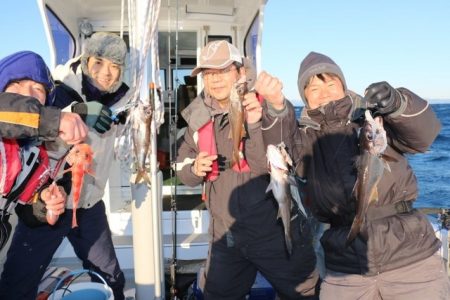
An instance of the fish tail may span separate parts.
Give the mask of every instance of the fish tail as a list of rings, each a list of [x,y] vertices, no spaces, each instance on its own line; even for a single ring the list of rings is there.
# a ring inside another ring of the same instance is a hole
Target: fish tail
[[[290,236],[287,232],[285,235],[285,242],[287,251],[290,257],[292,254],[292,250],[293,246],[292,245],[292,241]]]
[[[135,185],[136,184],[143,180],[148,184],[151,185],[151,181],[146,171],[144,170],[138,170],[135,181]]]
[[[356,238],[357,234],[360,232],[361,220],[360,219],[355,217],[350,230],[347,236],[346,242],[345,246],[348,247],[352,241]]]
[[[76,207],[73,208],[72,223],[72,228],[78,227],[76,213]]]
[[[237,165],[240,171],[240,162],[239,164],[240,160],[239,151],[233,151],[233,154],[231,166]]]

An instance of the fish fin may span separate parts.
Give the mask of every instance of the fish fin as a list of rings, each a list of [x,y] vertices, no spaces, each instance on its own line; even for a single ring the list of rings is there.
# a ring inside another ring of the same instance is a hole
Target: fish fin
[[[391,162],[397,162],[399,161],[395,158],[387,154],[383,153],[382,155],[381,153],[381,157],[386,161]]]
[[[288,175],[288,181],[291,186],[293,186],[298,187],[297,183],[294,177],[290,175],[289,177]]]
[[[76,213],[76,207],[73,208],[72,223],[72,228],[78,227]]]
[[[232,156],[231,166],[235,166],[236,165],[239,170],[241,170],[240,161],[240,159],[239,152],[235,153],[234,150]]]
[[[273,188],[273,186],[272,182],[270,182],[266,189],[265,193],[266,193],[270,192]]]
[[[73,167],[72,167],[65,169],[61,174],[61,175],[69,172],[72,172]]]
[[[151,181],[146,171],[144,170],[139,170],[136,176],[135,183],[136,184],[140,183],[143,179],[147,184],[151,185]]]
[[[378,200],[378,191],[377,187],[374,187],[373,191],[370,196],[369,200],[369,204],[373,202],[377,202]]]
[[[353,188],[352,193],[354,195],[355,199],[359,199],[358,190],[359,180],[357,179],[355,183]]]
[[[360,227],[362,222],[363,221],[356,217],[354,219],[346,240],[345,246],[348,247],[351,243],[356,237],[360,230]]]

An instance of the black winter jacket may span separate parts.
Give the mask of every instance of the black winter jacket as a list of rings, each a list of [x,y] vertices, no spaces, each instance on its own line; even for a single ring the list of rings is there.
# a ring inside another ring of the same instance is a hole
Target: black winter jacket
[[[344,245],[355,214],[356,205],[353,193],[357,173],[355,162],[360,152],[358,145],[358,130],[361,124],[359,117],[364,109],[364,104],[359,96],[349,93],[345,98],[328,104],[319,109],[311,110],[303,110],[299,129],[292,105],[288,103],[284,111],[276,111],[268,107],[270,118],[263,123],[263,127],[270,127],[272,132],[264,131],[265,143],[278,143],[280,139],[284,140],[296,162],[296,173],[306,180],[305,202],[309,204],[315,216],[322,222],[328,223],[332,226],[322,235],[321,242],[325,252],[325,262],[328,269],[339,272],[370,275],[395,269],[424,259],[435,253],[441,245],[425,215],[416,210],[408,213],[396,214],[376,220],[366,220],[362,227],[362,233],[348,247]],[[440,122],[427,102],[408,90],[402,88],[398,90],[406,101],[406,108],[403,112],[384,117],[384,124],[388,137],[388,148],[384,153],[395,159],[389,162],[391,172],[385,170],[382,178],[378,185],[379,200],[368,209],[373,209],[402,201],[415,200],[417,196],[417,184],[415,176],[404,154],[425,152],[432,143],[440,130]],[[367,240],[361,236],[368,236]]]
[[[18,94],[17,93],[0,93],[0,136],[4,138],[16,139],[29,138],[37,138],[40,140],[53,140],[58,136],[61,110],[55,107],[49,107],[43,106],[36,98],[24,96]]]

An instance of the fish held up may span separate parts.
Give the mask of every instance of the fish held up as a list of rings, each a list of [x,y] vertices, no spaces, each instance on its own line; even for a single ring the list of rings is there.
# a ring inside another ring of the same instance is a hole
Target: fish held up
[[[247,83],[244,78],[234,84],[231,90],[230,99],[229,116],[230,128],[230,138],[232,139],[233,147],[231,163],[232,166],[237,165],[240,169],[240,161],[242,156],[241,151],[241,143],[242,139],[246,136],[245,123],[245,112],[243,107],[242,102],[246,93],[248,92],[247,87]]]
[[[93,170],[91,169],[92,165],[93,157],[93,152],[91,148],[88,144],[83,143],[74,145],[69,152],[66,158],[67,163],[71,166],[63,172],[65,173],[70,171],[72,174],[72,186],[71,190],[73,202],[73,207],[72,228],[78,227],[76,213],[84,180],[84,175],[87,174],[94,176]]]
[[[368,109],[365,112],[365,121],[359,133],[359,140],[360,154],[356,162],[357,172],[357,178],[353,192],[356,199],[357,208],[355,216],[346,240],[346,246],[349,246],[356,237],[360,231],[361,227],[365,220],[365,216],[370,205],[378,200],[378,191],[377,187],[383,175],[385,169],[390,171],[389,165],[385,158],[384,153],[387,147],[387,139],[386,132],[383,126],[383,120],[381,116],[373,117]]]
[[[290,256],[292,253],[292,242],[290,225],[291,221],[292,198],[291,191],[291,184],[295,184],[289,175],[289,165],[292,166],[292,161],[283,146],[268,145],[266,154],[270,173],[270,182],[266,192],[272,191],[273,194],[278,204],[279,209],[278,212],[278,218],[281,218],[284,228],[286,249]]]

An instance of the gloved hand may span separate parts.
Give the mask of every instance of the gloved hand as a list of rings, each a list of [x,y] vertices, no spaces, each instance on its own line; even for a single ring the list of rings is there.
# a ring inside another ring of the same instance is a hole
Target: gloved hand
[[[113,120],[114,124],[125,124],[128,116],[128,111],[122,111],[115,116]]]
[[[88,127],[95,129],[99,133],[104,133],[111,128],[112,119],[111,117],[112,113],[110,109],[100,103],[95,101],[87,102],[78,103],[72,106],[72,112],[79,114],[82,119]]]
[[[366,90],[364,98],[367,100],[367,108],[382,115],[389,114],[399,109],[401,105],[401,97],[395,89],[387,82],[383,81],[383,82],[374,83],[369,86]]]

